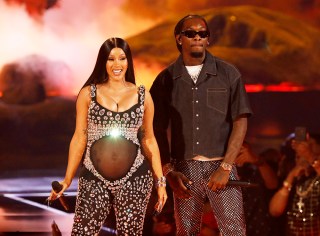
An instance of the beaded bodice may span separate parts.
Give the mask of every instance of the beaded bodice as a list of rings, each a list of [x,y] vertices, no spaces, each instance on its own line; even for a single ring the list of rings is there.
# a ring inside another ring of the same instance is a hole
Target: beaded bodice
[[[127,110],[122,112],[111,111],[97,102],[96,95],[97,89],[95,85],[91,85],[91,101],[88,110],[88,115],[87,122],[88,120],[87,135],[87,147],[84,162],[84,166],[102,180],[105,180],[95,168],[92,162],[91,153],[91,149],[94,143],[104,138],[117,137],[124,138],[129,141],[138,146],[138,150],[137,157],[130,171],[129,175],[135,171],[135,168],[141,164],[143,160],[143,156],[141,155],[140,144],[138,137],[138,132],[143,122],[144,110],[145,89],[142,85],[138,87],[138,103],[134,105]]]
[[[138,90],[139,96],[138,103],[134,105],[126,111],[120,112],[115,112],[108,109],[99,104],[96,100],[96,86],[91,84],[91,101],[88,112],[88,145],[94,141],[99,139],[105,136],[114,135],[120,135],[131,141],[137,145],[140,145],[138,140],[137,135],[139,129],[142,124],[144,111],[144,100],[145,90],[144,86],[139,86]]]

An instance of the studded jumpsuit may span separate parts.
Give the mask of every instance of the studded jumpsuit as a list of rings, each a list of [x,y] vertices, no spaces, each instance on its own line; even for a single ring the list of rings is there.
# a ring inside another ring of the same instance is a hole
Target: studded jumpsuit
[[[141,152],[140,143],[138,137],[138,133],[143,121],[145,90],[144,86],[139,86],[138,91],[138,103],[127,110],[122,112],[115,112],[108,109],[97,102],[96,97],[97,87],[91,84],[91,100],[88,112],[88,134],[86,151],[84,161],[84,167],[81,172],[79,178],[78,191],[72,235],[94,235],[98,233],[110,211],[111,207],[115,208],[117,235],[142,235],[144,217],[147,205],[150,197],[153,184],[152,174],[148,164]]]

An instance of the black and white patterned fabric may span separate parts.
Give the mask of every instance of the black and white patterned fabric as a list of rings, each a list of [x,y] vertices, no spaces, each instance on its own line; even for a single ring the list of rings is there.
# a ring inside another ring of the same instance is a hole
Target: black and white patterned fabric
[[[222,190],[212,191],[207,186],[210,175],[220,166],[221,161],[203,161],[187,160],[175,163],[175,169],[183,173],[188,179],[192,181],[192,184],[187,186],[191,191],[192,197],[188,199],[180,199],[174,196],[175,217],[177,229],[177,235],[182,236],[190,235],[194,236],[200,234],[201,220],[203,212],[203,208],[206,198],[208,198],[216,219],[221,235],[226,236],[246,236],[246,229],[244,219],[242,195],[241,187],[229,186]],[[234,180],[238,179],[235,166],[234,165],[230,175],[230,179]]]

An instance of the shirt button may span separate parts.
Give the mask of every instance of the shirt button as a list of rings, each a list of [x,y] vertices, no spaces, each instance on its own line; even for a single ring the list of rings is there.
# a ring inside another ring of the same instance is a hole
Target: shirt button
[[[196,100],[196,103],[198,103],[198,100]]]
[[[196,127],[197,130],[199,130],[199,127]]]
[[[200,142],[196,142],[197,146],[199,143]]]
[[[198,89],[196,86],[195,90],[199,90]]]
[[[197,118],[199,115],[200,114],[196,114]]]

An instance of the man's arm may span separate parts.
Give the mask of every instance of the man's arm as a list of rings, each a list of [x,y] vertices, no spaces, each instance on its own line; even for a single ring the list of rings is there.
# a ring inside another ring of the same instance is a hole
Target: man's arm
[[[239,153],[240,149],[242,145],[246,134],[247,128],[247,116],[245,115],[240,115],[233,123],[233,127],[228,144],[227,150],[223,161],[224,162],[232,165],[234,162]]]
[[[169,101],[171,94],[168,90],[171,88],[166,88],[164,82],[166,74],[163,72],[158,75],[153,84],[150,90],[150,92],[154,105],[154,117],[153,124],[154,134],[156,138],[160,151],[161,161],[163,165],[170,162],[170,152],[169,143],[167,135],[167,131],[169,124]]]
[[[235,160],[238,155],[246,134],[247,128],[247,115],[244,114],[235,119],[233,123],[233,128],[230,136],[226,153],[222,163],[227,167],[231,167]],[[221,166],[211,175],[208,185],[208,187],[214,191],[218,189],[224,188],[228,182],[231,169],[227,170]]]
[[[163,172],[166,177],[171,188],[179,198],[190,198],[190,190],[185,186],[185,182],[191,184],[191,182],[180,172],[175,171],[173,167],[170,162],[170,144],[169,146],[170,139],[167,134],[167,130],[169,129],[170,119],[170,106],[172,86],[172,79],[170,74],[166,69],[164,72],[160,73],[154,82],[150,90],[151,95],[154,103],[154,108],[155,108],[153,125],[154,127],[154,133],[159,147],[162,165],[163,165]]]

